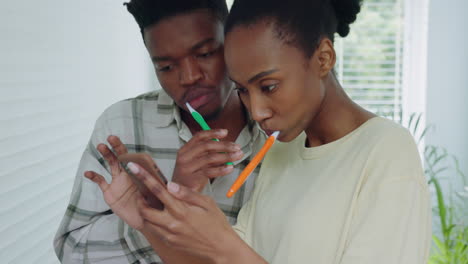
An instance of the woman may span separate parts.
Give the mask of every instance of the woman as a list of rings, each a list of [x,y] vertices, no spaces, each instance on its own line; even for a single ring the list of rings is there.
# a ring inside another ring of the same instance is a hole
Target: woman
[[[216,262],[239,263],[422,263],[426,263],[430,242],[430,208],[428,191],[416,146],[411,135],[399,125],[366,111],[348,97],[339,83],[333,70],[336,59],[332,38],[336,32],[344,38],[361,7],[359,0],[239,0],[234,3],[226,25],[225,57],[231,79],[236,83],[240,97],[253,117],[268,134],[280,130],[279,141],[288,143],[276,143],[265,159],[251,199],[241,211],[233,231],[216,205],[208,198],[173,183],[169,183],[167,191],[159,185],[140,167],[131,163],[131,169],[167,205],[164,211],[154,210],[141,203],[141,213],[149,227],[171,246]]]

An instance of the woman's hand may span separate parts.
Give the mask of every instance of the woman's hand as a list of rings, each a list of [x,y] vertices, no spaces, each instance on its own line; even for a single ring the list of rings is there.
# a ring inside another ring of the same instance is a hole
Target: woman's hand
[[[172,182],[168,184],[167,189],[161,185],[149,174],[140,166],[133,164],[136,166],[129,167],[134,175],[146,185],[150,191],[162,201],[164,205],[164,210],[156,210],[148,206],[144,201],[140,200],[139,204],[140,212],[145,221],[144,229],[142,231],[145,235],[149,233],[156,236],[162,241],[170,247],[187,252],[188,254],[206,258],[214,262],[221,262],[220,260],[229,259],[233,249],[239,248],[239,243],[245,244],[231,227],[225,216],[213,200],[207,196],[200,194],[185,187]]]

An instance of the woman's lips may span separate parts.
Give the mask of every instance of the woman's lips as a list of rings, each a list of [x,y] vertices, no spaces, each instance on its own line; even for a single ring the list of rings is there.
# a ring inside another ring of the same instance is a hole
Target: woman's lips
[[[278,130],[264,130],[264,131],[267,135],[268,137],[272,135],[270,134],[272,134],[276,131]]]

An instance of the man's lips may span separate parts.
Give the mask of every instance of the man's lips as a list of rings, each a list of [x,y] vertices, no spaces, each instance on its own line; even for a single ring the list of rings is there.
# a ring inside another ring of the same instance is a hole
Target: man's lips
[[[183,103],[187,102],[195,109],[196,109],[206,102],[200,102],[208,99],[209,101],[215,92],[215,88],[207,86],[201,87],[202,86],[190,89],[189,90],[184,96],[183,99]]]
[[[194,109],[196,109],[205,104],[209,102],[210,100],[208,99],[210,99],[208,94],[204,94],[187,101]]]
[[[182,98],[185,102],[188,102],[195,99],[196,98],[201,96],[204,95],[216,92],[217,90],[215,86],[207,85],[193,85],[195,86],[188,87]]]

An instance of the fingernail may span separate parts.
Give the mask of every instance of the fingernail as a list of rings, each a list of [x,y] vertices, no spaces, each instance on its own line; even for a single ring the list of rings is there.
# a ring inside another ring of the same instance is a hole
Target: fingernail
[[[221,135],[226,135],[228,131],[225,129],[220,129],[218,133]]]
[[[224,167],[225,172],[226,171],[230,171],[229,170],[233,169],[233,165],[228,165]]]
[[[239,156],[243,155],[243,153],[240,149],[238,152],[237,150],[234,154],[235,156]]]
[[[237,151],[242,149],[241,148],[240,145],[235,144],[234,143],[233,150]]]
[[[139,173],[139,169],[133,162],[129,162],[127,165],[127,166],[133,174],[137,174]]]
[[[177,183],[171,182],[169,182],[167,186],[168,191],[172,193],[177,193],[179,191],[180,187]]]

